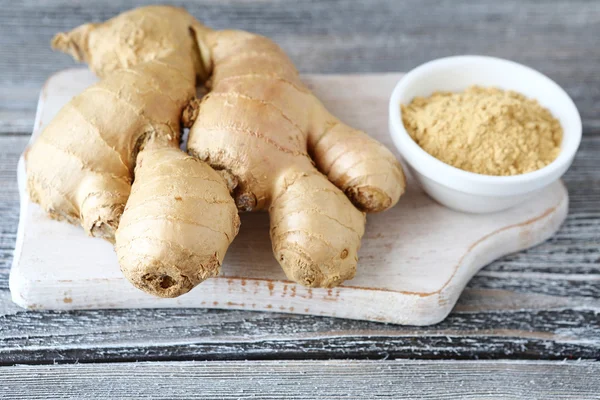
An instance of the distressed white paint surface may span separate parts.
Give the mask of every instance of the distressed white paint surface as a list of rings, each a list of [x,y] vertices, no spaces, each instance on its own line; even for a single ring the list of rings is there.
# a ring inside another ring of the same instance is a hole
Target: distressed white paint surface
[[[21,213],[10,283],[13,300],[21,306],[33,309],[75,309],[161,307],[206,307],[289,312],[418,325],[434,324],[445,318],[455,303],[468,280],[482,267],[502,255],[530,247],[550,237],[565,219],[568,207],[568,196],[563,184],[558,181],[530,202],[505,212],[491,215],[467,215],[448,210],[429,199],[409,177],[408,191],[395,208],[385,213],[369,216],[356,278],[335,289],[309,289],[288,281],[272,256],[266,214],[246,214],[242,216],[242,227],[225,260],[222,276],[208,280],[188,294],[175,299],[158,299],[134,289],[121,274],[114,252],[109,243],[85,236],[80,228],[48,219],[37,205],[30,203],[24,190],[25,171],[22,159],[18,171],[21,196]],[[304,79],[329,108],[344,121],[368,132],[393,149],[387,130],[387,103],[389,95],[400,74],[377,74],[373,75],[307,75]],[[42,91],[36,119],[34,136],[70,98],[96,80],[86,69],[64,70],[51,77]]]

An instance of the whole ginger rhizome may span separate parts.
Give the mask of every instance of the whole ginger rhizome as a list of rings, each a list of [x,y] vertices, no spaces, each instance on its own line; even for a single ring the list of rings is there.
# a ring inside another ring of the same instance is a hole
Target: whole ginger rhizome
[[[488,175],[515,175],[530,172],[544,167],[553,161],[559,154],[563,131],[559,121],[546,109],[537,102],[513,91],[473,86],[461,93],[437,92],[427,98],[417,97],[408,105],[401,106],[403,123],[409,134],[418,145],[431,155],[448,164],[467,171]]]
[[[298,72],[283,50],[268,38],[247,32],[232,30],[215,31],[201,24],[183,9],[166,6],[148,6],[129,11],[103,23],[87,24],[55,37],[53,46],[86,63],[102,79],[71,100],[37,138],[27,156],[28,194],[51,217],[82,225],[87,234],[113,241],[123,274],[137,287],[156,296],[175,297],[187,292],[202,281],[219,273],[226,250],[239,231],[238,211],[269,210],[273,252],[289,279],[310,287],[334,287],[354,276],[367,212],[381,212],[395,205],[406,187],[402,167],[389,150],[363,132],[346,125],[330,113],[300,80]],[[190,128],[187,154],[178,148],[183,126]],[[195,99],[196,84],[208,86],[210,92],[200,100]]]

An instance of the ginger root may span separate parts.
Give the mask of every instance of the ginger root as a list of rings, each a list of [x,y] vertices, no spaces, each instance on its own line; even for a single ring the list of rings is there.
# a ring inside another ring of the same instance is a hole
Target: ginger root
[[[265,37],[241,31],[217,31],[204,34],[204,47],[209,49],[212,66],[209,92],[200,103],[193,105],[197,117],[191,129],[188,144],[189,152],[219,170],[224,170],[236,177],[238,184],[234,192],[238,209],[245,211],[268,209],[270,214],[273,252],[289,279],[308,286],[333,287],[354,276],[365,223],[364,214],[359,211],[372,212],[382,211],[396,204],[405,187],[405,179],[399,163],[385,147],[362,132],[349,127],[330,114],[316,97],[303,85],[293,64],[277,45]]]
[[[184,293],[209,276],[217,275],[226,250],[237,233],[239,217],[224,180],[206,164],[191,158],[179,149],[182,111],[195,95],[196,79],[206,78],[196,37],[204,28],[183,9],[157,6],[137,9],[120,15],[102,24],[86,24],[69,33],[56,35],[53,46],[89,63],[93,71],[103,79],[70,101],[43,131],[32,146],[27,157],[28,192],[32,200],[38,203],[51,217],[81,224],[87,233],[114,242],[123,273],[137,287],[158,296],[173,297]]]
[[[202,25],[182,9],[164,6],[150,6],[129,11],[101,24],[86,24],[54,38],[53,46],[88,64],[102,80],[71,100],[43,131],[30,150],[27,158],[28,188],[31,199],[41,205],[51,217],[81,224],[87,233],[113,241],[123,272],[136,287],[158,296],[173,297],[185,293],[205,279],[218,274],[225,252],[240,227],[237,211],[270,210],[272,250],[290,279],[308,286],[333,287],[354,276],[366,212],[380,212],[395,205],[406,185],[400,164],[386,148],[362,132],[349,127],[330,114],[301,81],[293,64],[277,45],[265,37],[241,31],[214,31]],[[188,147],[191,157],[178,149],[182,124],[190,128]],[[196,83],[206,83],[211,90],[200,102],[194,99]]]
[[[229,245],[238,232],[239,222],[236,210],[228,189],[220,175],[205,164],[176,148],[153,144],[147,145],[138,155],[135,170],[135,178],[130,196],[116,232],[116,250],[122,270],[134,285],[148,292],[164,297],[174,297],[188,291],[207,278],[218,275],[223,258]]]

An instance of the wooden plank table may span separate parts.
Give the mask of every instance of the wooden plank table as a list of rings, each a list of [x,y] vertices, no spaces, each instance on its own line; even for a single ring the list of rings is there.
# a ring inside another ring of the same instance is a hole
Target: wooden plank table
[[[469,285],[449,319],[433,327],[406,327],[337,319],[270,313],[185,309],[54,312],[29,312],[11,303],[7,285],[18,220],[16,164],[31,132],[38,93],[44,80],[53,72],[73,65],[68,57],[50,51],[48,43],[53,34],[90,20],[102,20],[143,2],[122,0],[118,5],[106,0],[92,2],[23,0],[3,3],[0,13],[0,365],[0,398],[28,398],[69,397],[117,398],[121,396],[186,398],[200,392],[216,397],[219,389],[232,398],[245,398],[267,393],[275,398],[309,398],[319,393],[332,397],[387,396],[391,398],[463,398],[469,394],[474,398],[549,398],[595,398],[600,389],[600,342],[600,47],[600,3],[592,1],[391,1],[253,1],[235,0],[178,1],[204,22],[216,28],[236,27],[266,34],[282,45],[303,72],[335,73],[405,71],[429,59],[456,54],[483,54],[512,59],[540,70],[561,84],[575,100],[584,121],[584,139],[574,165],[564,178],[571,198],[569,219],[555,237],[532,250],[503,258],[482,270]],[[89,363],[52,366],[56,363]]]

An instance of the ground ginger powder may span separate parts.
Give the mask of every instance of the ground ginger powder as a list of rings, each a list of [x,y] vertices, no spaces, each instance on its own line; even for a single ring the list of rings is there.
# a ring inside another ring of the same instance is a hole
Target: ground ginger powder
[[[559,155],[563,131],[559,121],[536,101],[512,91],[474,86],[461,93],[437,92],[427,98],[417,97],[409,105],[401,107],[403,123],[411,137],[427,152],[441,161],[464,170],[487,175],[515,175],[533,171],[545,167]]]

